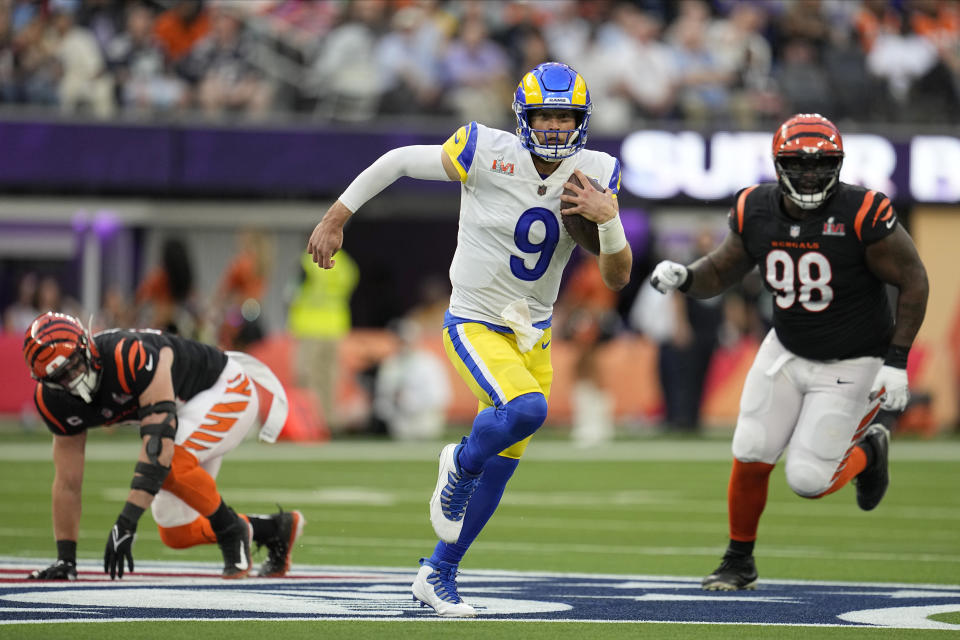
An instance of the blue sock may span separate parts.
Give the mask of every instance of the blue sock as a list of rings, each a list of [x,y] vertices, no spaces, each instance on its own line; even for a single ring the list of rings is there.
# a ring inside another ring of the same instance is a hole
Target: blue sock
[[[496,408],[491,407],[480,412],[474,420],[470,434],[460,451],[458,461],[462,469],[471,474],[483,472],[486,461],[518,442],[533,434],[543,423],[547,414],[547,403],[543,393],[528,393],[519,396]]]
[[[458,564],[472,543],[479,534],[498,506],[507,483],[517,467],[519,460],[496,455],[488,460],[478,486],[470,501],[465,514],[461,533],[457,543],[438,542],[429,561],[433,563],[440,561]]]

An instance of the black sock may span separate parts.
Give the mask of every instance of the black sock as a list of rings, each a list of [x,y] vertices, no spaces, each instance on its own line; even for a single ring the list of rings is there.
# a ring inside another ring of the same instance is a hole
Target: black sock
[[[261,544],[276,537],[279,533],[277,524],[270,516],[258,515],[254,515],[246,514],[253,529],[253,537],[254,541]]]
[[[213,514],[207,516],[213,530],[218,536],[234,526],[237,520],[237,515],[225,502],[221,500],[220,504]]]
[[[730,539],[727,551],[725,555],[729,556],[742,557],[751,556],[753,552],[755,541],[738,541]]]

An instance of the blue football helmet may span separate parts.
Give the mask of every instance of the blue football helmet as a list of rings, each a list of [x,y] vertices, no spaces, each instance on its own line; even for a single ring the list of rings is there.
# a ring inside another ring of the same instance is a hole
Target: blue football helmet
[[[523,147],[539,157],[549,161],[558,161],[573,155],[586,145],[589,119],[592,110],[592,104],[585,80],[572,68],[562,63],[548,62],[539,65],[523,77],[516,90],[513,107],[517,120],[517,133]],[[541,144],[535,135],[536,130],[530,126],[530,111],[537,109],[571,109],[577,113],[577,125],[575,129],[561,132],[557,142]]]

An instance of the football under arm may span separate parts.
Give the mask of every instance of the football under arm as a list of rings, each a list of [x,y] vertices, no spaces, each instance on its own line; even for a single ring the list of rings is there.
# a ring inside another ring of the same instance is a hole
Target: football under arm
[[[361,206],[399,178],[405,176],[417,179],[446,181],[460,180],[456,170],[440,145],[414,145],[396,148],[384,154],[355,178],[338,199],[350,212],[356,212]]]
[[[82,508],[82,486],[85,456],[86,430],[74,436],[54,436],[53,445],[53,458],[55,469],[55,475],[52,487],[52,509],[54,536],[57,541],[65,540],[78,541],[79,527]]]

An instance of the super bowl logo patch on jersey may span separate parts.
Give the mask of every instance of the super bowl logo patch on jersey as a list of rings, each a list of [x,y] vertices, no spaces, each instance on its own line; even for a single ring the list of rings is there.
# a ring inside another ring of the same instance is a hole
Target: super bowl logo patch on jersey
[[[844,223],[834,223],[835,219],[832,215],[823,225],[822,235],[827,236],[845,236],[845,227]]]
[[[512,176],[514,173],[514,163],[505,163],[502,156],[493,161],[491,168],[494,172]]]

